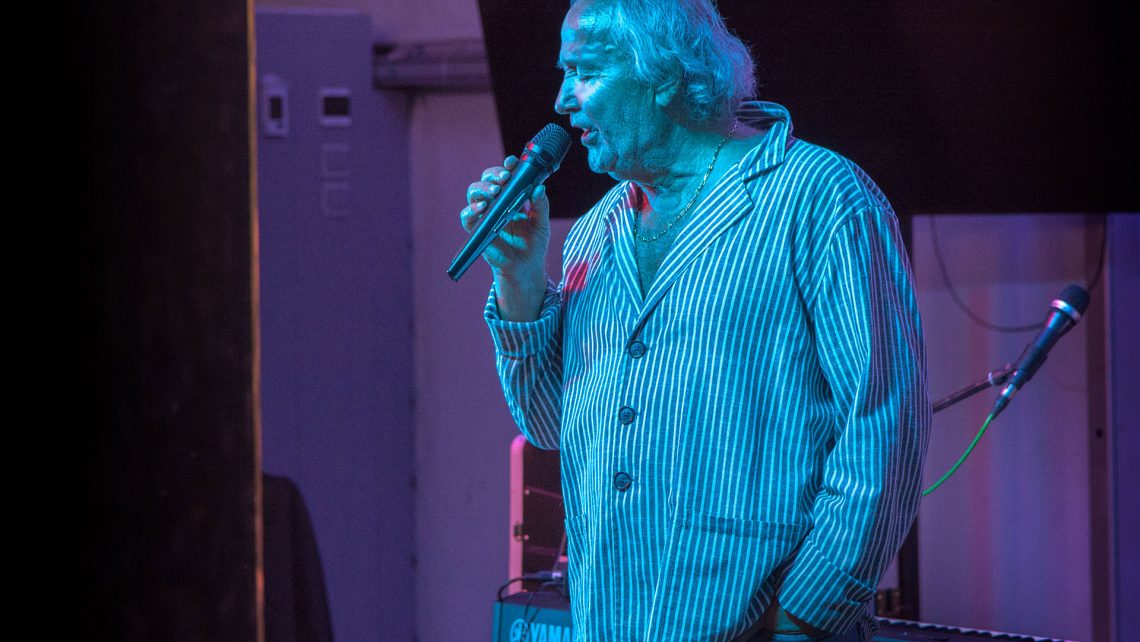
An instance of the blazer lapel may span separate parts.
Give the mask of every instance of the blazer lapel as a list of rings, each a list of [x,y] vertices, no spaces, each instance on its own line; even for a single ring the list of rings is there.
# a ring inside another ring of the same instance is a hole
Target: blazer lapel
[[[736,174],[729,171],[700,206],[704,218],[692,220],[680,234],[664,260],[642,304],[631,336],[635,336],[657,305],[677,280],[705,250],[753,209],[751,200]],[[633,266],[633,279],[637,278],[636,265]],[[632,230],[626,239],[632,244]]]
[[[738,168],[725,173],[699,206],[703,216],[701,220],[694,219],[682,232],[664,260],[649,291],[642,300],[633,242],[632,217],[634,186],[628,186],[616,219],[612,221],[613,244],[608,245],[616,250],[615,264],[619,269],[624,306],[631,301],[638,302],[631,309],[638,310],[636,321],[629,334],[629,340],[635,337],[661,300],[677,280],[707,248],[753,210],[754,204],[746,189],[746,184],[783,163],[787,151],[795,141],[787,111],[781,106],[771,103],[753,103],[739,114],[743,121],[768,130],[756,147],[738,163]]]
[[[641,292],[633,237],[632,222],[636,189],[632,184],[628,184],[624,194],[613,209],[605,231],[606,237],[603,247],[609,252],[608,263],[613,268],[614,290],[615,296],[611,302],[615,311],[625,324],[634,321],[634,314],[641,309],[643,301]]]

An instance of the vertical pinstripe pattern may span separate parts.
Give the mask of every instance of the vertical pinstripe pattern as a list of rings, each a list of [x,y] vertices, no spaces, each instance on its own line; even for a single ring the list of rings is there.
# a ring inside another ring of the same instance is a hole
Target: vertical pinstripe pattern
[[[540,447],[561,449],[573,616],[578,641],[728,641],[759,619],[776,594],[785,609],[821,629],[838,632],[857,620],[916,513],[931,413],[925,385],[925,357],[912,280],[892,209],[870,179],[856,165],[832,152],[794,139],[787,111],[773,103],[748,103],[740,119],[769,129],[762,141],[712,188],[670,252],[644,299],[639,290],[632,229],[637,187],[619,183],[575,225],[564,247],[564,283],[550,286],[539,321],[513,324],[499,320],[493,291],[485,312],[496,346],[498,368],[511,412],[528,440]],[[642,356],[629,349],[635,341],[646,346]]]

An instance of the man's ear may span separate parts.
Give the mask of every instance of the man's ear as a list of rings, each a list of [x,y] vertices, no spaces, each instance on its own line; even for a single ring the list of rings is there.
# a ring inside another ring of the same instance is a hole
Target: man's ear
[[[680,90],[680,83],[679,79],[673,79],[655,87],[655,102],[659,107],[664,108],[668,107],[676,98]]]

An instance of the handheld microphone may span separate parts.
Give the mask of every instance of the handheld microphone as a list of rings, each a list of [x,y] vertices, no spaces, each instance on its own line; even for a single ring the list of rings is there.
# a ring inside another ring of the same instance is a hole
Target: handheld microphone
[[[1002,412],[1016,393],[1031,379],[1047,358],[1048,353],[1061,337],[1079,321],[1086,310],[1089,302],[1089,293],[1083,288],[1077,285],[1069,285],[1051,305],[1051,312],[1039,334],[1020,356],[1014,370],[1005,387],[996,401],[991,416],[995,417]]]
[[[453,281],[458,281],[471,265],[483,252],[510,220],[512,216],[530,196],[533,190],[557,170],[568,152],[571,142],[570,135],[559,125],[551,123],[542,129],[525,147],[510,179],[499,195],[490,205],[488,211],[463,247],[456,256],[447,271]]]

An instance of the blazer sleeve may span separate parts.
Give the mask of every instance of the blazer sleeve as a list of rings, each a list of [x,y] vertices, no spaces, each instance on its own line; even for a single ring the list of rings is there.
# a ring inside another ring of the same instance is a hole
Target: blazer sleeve
[[[892,210],[872,207],[845,217],[833,229],[823,257],[816,261],[814,297],[808,303],[814,326],[818,356],[833,397],[837,421],[833,444],[823,463],[822,480],[812,508],[813,525],[785,574],[778,593],[781,606],[797,617],[826,632],[841,632],[860,616],[911,525],[920,500],[921,476],[931,422],[922,333],[910,268]]]
[[[544,449],[557,449],[559,445],[559,431],[561,412],[563,361],[562,354],[563,306],[560,288],[548,281],[543,303],[538,319],[532,322],[512,322],[503,320],[499,317],[495,291],[492,287],[484,312],[496,353],[496,367],[510,412],[525,437],[535,446]]]

